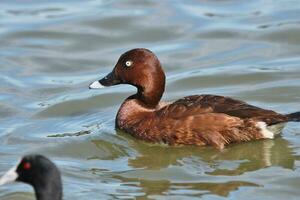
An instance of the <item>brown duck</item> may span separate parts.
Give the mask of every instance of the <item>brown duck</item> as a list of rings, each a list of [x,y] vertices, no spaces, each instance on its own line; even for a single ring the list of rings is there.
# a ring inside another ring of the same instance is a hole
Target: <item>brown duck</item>
[[[121,55],[113,71],[102,79],[94,82],[90,86],[91,89],[120,84],[129,84],[137,87],[137,93],[127,98],[121,106],[116,117],[116,127],[140,139],[155,143],[165,143],[171,145],[197,145],[201,146],[208,145],[221,149],[228,144],[268,138],[273,138],[276,134],[280,133],[286,122],[293,121],[300,121],[300,112],[284,115],[273,111],[260,108],[232,98],[214,95],[198,95],[188,96],[171,103],[160,102],[162,96],[165,89],[165,74],[158,59],[153,52],[149,50],[140,48],[141,49],[133,49]]]

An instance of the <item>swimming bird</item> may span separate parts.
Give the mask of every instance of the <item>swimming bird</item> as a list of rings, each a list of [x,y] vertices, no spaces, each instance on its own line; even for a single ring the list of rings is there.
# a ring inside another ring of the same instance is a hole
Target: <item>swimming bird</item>
[[[23,157],[16,167],[12,168],[0,178],[0,185],[15,181],[19,182],[23,182],[29,184],[34,187],[35,195],[37,200],[62,200],[62,185],[60,173],[58,169],[53,162],[52,162],[47,158],[41,155],[28,155]]]
[[[169,145],[211,145],[218,149],[223,149],[226,144],[243,142],[267,138],[271,139],[283,129],[285,123],[291,121],[300,121],[300,112],[289,114],[280,114],[274,111],[264,109],[248,104],[245,102],[227,97],[215,95],[196,95],[184,97],[171,103],[161,102],[160,101],[165,89],[165,75],[160,62],[154,53],[147,49],[141,48],[130,50],[121,55],[114,68],[110,73],[100,80],[94,82],[88,87],[92,89],[106,87],[121,84],[128,84],[137,87],[137,93],[127,98],[122,104],[118,111],[116,118],[116,128],[120,129],[130,134],[135,137],[149,142],[158,143],[165,143]]]

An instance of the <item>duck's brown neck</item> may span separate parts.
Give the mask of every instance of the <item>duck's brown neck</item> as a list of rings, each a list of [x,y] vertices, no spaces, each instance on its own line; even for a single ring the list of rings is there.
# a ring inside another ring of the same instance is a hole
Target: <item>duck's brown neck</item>
[[[156,80],[151,80],[153,81],[149,84],[145,84],[144,86],[137,86],[138,92],[134,95],[131,97],[140,101],[147,107],[151,108],[155,108],[159,103],[159,101],[160,101],[165,89],[165,78],[164,76]]]

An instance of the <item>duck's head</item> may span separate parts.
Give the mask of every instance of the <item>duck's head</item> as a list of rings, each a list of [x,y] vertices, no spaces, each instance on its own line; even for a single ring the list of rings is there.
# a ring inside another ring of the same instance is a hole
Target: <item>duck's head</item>
[[[134,86],[138,88],[138,93],[134,97],[141,100],[148,106],[156,106],[160,99],[164,91],[165,85],[165,75],[160,63],[158,59],[153,52],[147,49],[140,48],[136,49],[133,49],[122,54],[119,59],[113,70],[107,75],[103,78],[90,84],[89,88],[92,89],[105,87],[120,84],[129,84]]]
[[[23,182],[32,185],[35,190],[36,195],[38,199],[47,199],[47,197],[51,197],[51,199],[61,199],[62,193],[62,185],[61,180],[60,173],[56,166],[47,158],[41,155],[28,155],[23,157],[19,163],[14,167],[7,171],[0,179],[0,185],[8,183],[17,181],[18,182]]]

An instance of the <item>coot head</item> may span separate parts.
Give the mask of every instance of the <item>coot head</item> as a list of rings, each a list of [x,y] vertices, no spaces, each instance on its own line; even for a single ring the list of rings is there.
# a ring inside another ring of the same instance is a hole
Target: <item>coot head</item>
[[[0,185],[15,181],[19,182],[23,182],[32,185],[35,191],[36,196],[38,200],[47,200],[45,199],[60,200],[62,197],[62,186],[60,173],[58,169],[53,162],[52,162],[47,158],[41,155],[27,155],[22,158],[18,165],[12,168],[3,175],[0,179]]]

